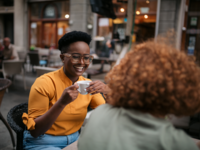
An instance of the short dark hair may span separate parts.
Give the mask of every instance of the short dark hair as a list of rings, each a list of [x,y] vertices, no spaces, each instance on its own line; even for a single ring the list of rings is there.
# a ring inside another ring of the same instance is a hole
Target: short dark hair
[[[74,31],[67,33],[62,37],[60,38],[58,42],[59,46],[59,51],[60,49],[61,53],[65,53],[70,44],[78,41],[82,41],[88,44],[89,45],[91,41],[91,36],[88,34],[84,32],[78,31]]]

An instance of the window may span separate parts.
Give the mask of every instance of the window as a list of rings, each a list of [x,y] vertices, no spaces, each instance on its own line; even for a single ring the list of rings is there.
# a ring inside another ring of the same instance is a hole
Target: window
[[[44,18],[56,18],[56,15],[55,6],[51,5],[49,5],[45,8],[44,13]]]

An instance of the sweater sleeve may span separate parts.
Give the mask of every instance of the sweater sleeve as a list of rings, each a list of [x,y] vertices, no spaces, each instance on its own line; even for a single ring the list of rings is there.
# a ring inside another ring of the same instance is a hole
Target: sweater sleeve
[[[35,128],[35,123],[34,119],[44,114],[48,111],[52,104],[51,105],[51,100],[55,95],[55,91],[53,82],[50,78],[43,76],[37,79],[31,88],[28,104],[28,114],[24,113],[23,114],[22,118],[23,122],[27,127],[28,130],[34,130]]]

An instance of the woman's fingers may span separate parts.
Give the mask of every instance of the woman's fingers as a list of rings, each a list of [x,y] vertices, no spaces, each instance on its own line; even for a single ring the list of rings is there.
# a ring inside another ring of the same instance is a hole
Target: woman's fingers
[[[96,91],[92,93],[90,94],[93,95],[98,93],[100,93]]]
[[[110,89],[107,85],[102,82],[98,80],[96,81],[91,82],[89,87],[87,89],[88,93],[95,93],[93,92],[97,93],[101,93],[105,94],[109,93]]]
[[[102,86],[102,85],[93,86],[95,85],[91,86],[88,90],[88,93],[92,93],[96,91],[101,92]]]

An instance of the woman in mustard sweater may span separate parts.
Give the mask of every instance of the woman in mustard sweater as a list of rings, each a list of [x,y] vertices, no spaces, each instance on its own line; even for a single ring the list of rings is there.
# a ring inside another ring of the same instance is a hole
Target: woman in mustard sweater
[[[105,103],[104,99],[100,93],[107,94],[109,89],[105,84],[100,81],[91,82],[89,88],[87,89],[89,94],[85,95],[81,95],[77,90],[78,86],[75,82],[83,80],[90,80],[82,76],[82,75],[88,67],[91,62],[93,58],[90,54],[89,44],[92,38],[87,34],[83,32],[74,31],[66,34],[59,40],[59,48],[61,52],[60,57],[63,63],[63,67],[56,71],[49,73],[43,75],[36,79],[34,83],[31,88],[28,105],[28,114],[24,113],[22,117],[24,123],[27,127],[27,129],[24,133],[24,149],[34,150],[38,149],[42,150],[49,149],[54,150],[61,149],[72,143],[78,139],[79,135],[78,131],[81,127],[83,123],[87,113],[87,109],[89,105],[93,109],[100,105]]]

